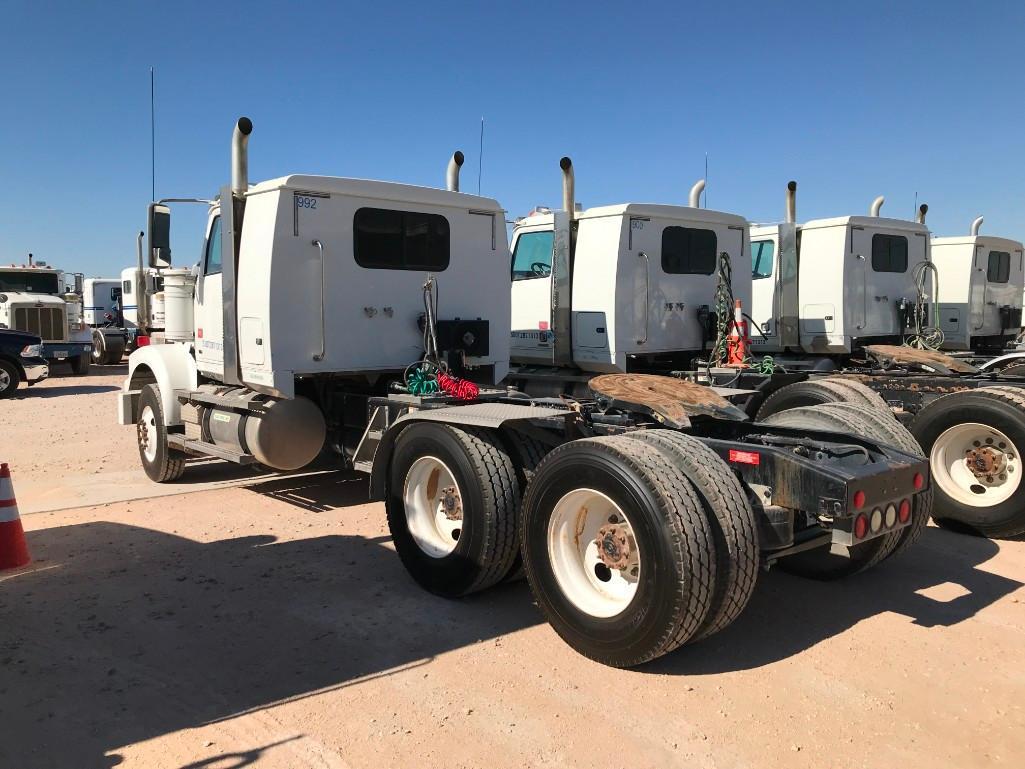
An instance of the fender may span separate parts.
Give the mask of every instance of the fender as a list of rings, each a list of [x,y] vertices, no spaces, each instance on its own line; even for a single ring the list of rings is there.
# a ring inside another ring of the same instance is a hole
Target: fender
[[[159,390],[166,425],[181,425],[180,404],[174,394],[175,390],[195,390],[198,385],[198,369],[188,347],[182,344],[157,344],[138,348],[129,355],[129,374],[124,383],[122,397],[131,397],[131,405],[120,409],[120,424],[135,424],[138,393],[147,384],[156,383]]]
[[[1025,351],[1018,351],[999,356],[988,361],[979,366],[980,371],[986,371],[990,372],[997,371],[1013,363],[1025,363]]]

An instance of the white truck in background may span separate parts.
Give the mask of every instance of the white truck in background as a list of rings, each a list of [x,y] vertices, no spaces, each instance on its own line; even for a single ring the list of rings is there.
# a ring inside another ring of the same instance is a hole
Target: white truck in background
[[[939,327],[943,334],[942,349],[999,355],[1021,331],[1023,292],[1025,288],[1025,270],[1023,266],[1023,243],[1013,240],[979,233],[984,218],[980,216],[972,222],[969,235],[932,238],[932,259],[942,278],[939,285],[938,306]]]
[[[134,342],[135,332],[126,328],[123,311],[122,290],[122,281],[117,278],[86,278],[83,282],[83,317],[85,325],[91,329],[93,343],[92,362],[97,365],[111,365],[120,363],[125,352],[131,348]]]
[[[247,145],[253,124],[242,117],[232,137],[232,178],[210,209],[204,251],[194,285],[177,280],[180,297],[167,305],[167,327],[178,327],[186,293],[194,292],[189,336],[133,351],[119,405],[119,422],[135,428],[143,469],[157,483],[179,479],[192,455],[292,471],[328,449],[343,464],[369,475],[371,498],[383,500],[395,549],[413,579],[432,592],[453,598],[486,589],[517,573],[521,563],[539,605],[562,637],[580,652],[611,666],[635,666],[727,627],[747,605],[760,566],[778,562],[798,572],[836,578],[869,567],[894,551],[923,520],[911,513],[928,487],[927,463],[882,441],[826,430],[809,439],[797,430],[721,418],[730,405],[706,388],[666,377],[605,374],[590,383],[600,396],[576,401],[532,397],[500,386],[510,366],[510,254],[503,234],[504,212],[496,200],[458,192],[459,152],[450,161],[447,190],[356,179],[294,175],[249,185]],[[151,203],[149,260],[167,260],[170,209]],[[561,284],[564,263],[557,232],[553,287]],[[572,205],[562,218],[573,238]]]
[[[91,332],[84,324],[82,314],[80,275],[74,274],[76,292],[65,285],[66,273],[37,262],[30,253],[27,265],[0,266],[0,327],[23,331],[39,336],[43,341],[43,356],[51,364],[68,362],[74,375],[85,375],[89,370],[92,348]]]

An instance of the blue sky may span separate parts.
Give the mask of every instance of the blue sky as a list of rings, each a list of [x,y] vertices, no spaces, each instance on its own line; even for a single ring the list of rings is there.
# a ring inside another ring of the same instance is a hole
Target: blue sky
[[[374,178],[440,186],[451,150],[465,150],[464,190],[475,190],[480,117],[486,117],[482,193],[500,199],[511,217],[559,200],[558,158],[569,153],[576,165],[578,198],[586,205],[625,202],[683,203],[709,155],[708,205],[764,221],[781,217],[785,182],[799,180],[798,218],[863,213],[876,195],[886,195],[885,215],[911,217],[916,194],[931,205],[928,222],[936,235],[964,233],[975,215],[985,214],[984,231],[1025,240],[1025,75],[1021,51],[1025,4],[1017,2],[714,3],[320,3],[316,2],[32,3],[0,1],[0,262],[22,261],[28,251],[68,270],[107,275],[130,263],[150,195],[149,66],[157,68],[157,196],[209,196],[228,178],[230,130],[237,115],[252,117],[251,180],[299,172]],[[203,215],[178,209],[173,234],[175,263],[192,263],[198,255]]]

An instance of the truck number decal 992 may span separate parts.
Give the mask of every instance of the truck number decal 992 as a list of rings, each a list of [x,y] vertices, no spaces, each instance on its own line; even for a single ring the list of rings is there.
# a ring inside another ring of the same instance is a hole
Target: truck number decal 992
[[[321,200],[328,199],[330,195],[321,193],[309,192],[293,192],[294,200],[293,207],[294,221],[293,236],[299,236],[299,213],[302,208],[308,211],[317,210]]]

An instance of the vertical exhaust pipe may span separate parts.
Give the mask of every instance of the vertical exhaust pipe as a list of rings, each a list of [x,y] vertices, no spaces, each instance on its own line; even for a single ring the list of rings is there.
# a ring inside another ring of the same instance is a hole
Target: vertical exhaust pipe
[[[785,223],[796,223],[796,196],[797,182],[791,179],[787,185],[785,212]]]
[[[928,205],[923,203],[919,207],[916,217],[916,222],[920,224],[925,224],[926,216],[928,209]]]
[[[692,187],[689,194],[689,207],[694,208],[699,208],[701,195],[705,188],[706,184],[705,179],[699,179]]]
[[[980,229],[982,224],[984,220],[984,216],[979,216],[971,222],[970,232],[971,236],[975,237],[979,235]]]
[[[34,264],[34,258],[33,253],[30,252],[28,255],[28,266],[33,268]]]
[[[870,209],[869,215],[873,217],[879,217],[881,208],[885,201],[885,196],[878,196],[872,203]]]
[[[562,173],[563,209],[568,213],[571,220],[575,217],[575,177],[571,159],[564,156],[560,161],[560,166]]]
[[[459,183],[460,169],[464,162],[464,156],[462,152],[457,150],[453,154],[448,163],[446,174],[446,187],[448,191],[459,192]]]
[[[232,138],[232,154],[231,187],[232,192],[235,196],[242,197],[248,190],[248,140],[253,128],[252,121],[246,117],[240,117],[235,127]]]

